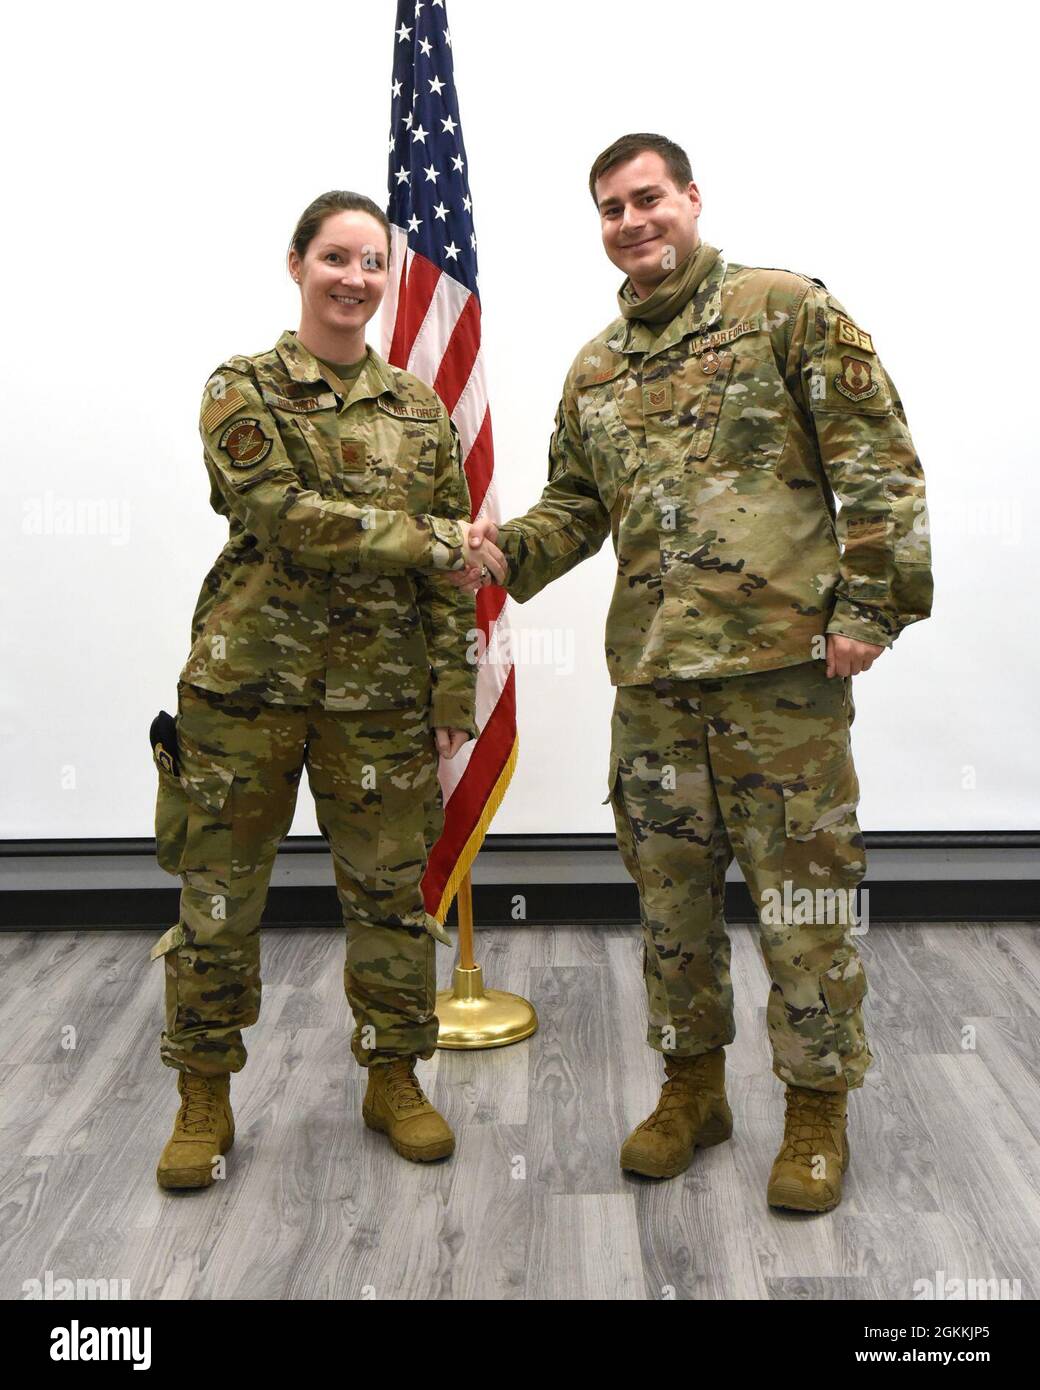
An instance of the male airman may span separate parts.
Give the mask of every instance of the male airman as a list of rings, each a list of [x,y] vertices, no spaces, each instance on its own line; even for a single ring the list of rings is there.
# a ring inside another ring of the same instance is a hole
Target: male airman
[[[775,1073],[786,1085],[785,1132],[766,1191],[770,1205],[817,1212],[836,1207],[849,1158],[845,1102],[872,1063],[860,1009],[867,982],[854,942],[855,892],[867,867],[856,812],[859,789],[851,754],[852,676],[866,671],[907,625],[929,616],[932,590],[923,476],[899,398],[868,334],[821,282],[784,270],[739,266],[699,238],[700,195],[684,150],[662,136],[637,133],[614,142],[593,163],[589,181],[608,258],[627,276],[618,295],[620,315],[580,350],[566,376],[550,448],[549,482],[535,507],[500,527],[478,521],[469,543],[497,540],[508,566],[505,588],[522,603],[612,539],[619,564],[606,630],[606,659],[615,694],[609,783],[620,852],[639,889],[651,1046],[663,1053],[666,1078],[656,1110],[624,1141],[620,1165],[645,1176],[674,1176],[689,1166],[695,1149],[728,1139],[733,1123],[724,1088],[724,1047],[734,1039],[730,954],[723,913],[725,872],[735,853],[760,916],[759,944],[770,975],[767,1021]],[[491,582],[473,568],[463,584]]]

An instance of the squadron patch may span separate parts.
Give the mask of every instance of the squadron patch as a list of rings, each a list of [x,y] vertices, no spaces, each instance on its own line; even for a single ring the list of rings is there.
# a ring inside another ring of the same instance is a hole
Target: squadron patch
[[[219,447],[227,453],[234,467],[243,468],[253,467],[264,459],[272,449],[272,441],[263,432],[257,420],[248,418],[237,421],[226,430],[219,441]]]
[[[850,356],[841,356],[842,372],[834,377],[834,385],[837,391],[847,398],[854,401],[863,401],[876,395],[880,388],[879,383],[871,380],[871,364]]]

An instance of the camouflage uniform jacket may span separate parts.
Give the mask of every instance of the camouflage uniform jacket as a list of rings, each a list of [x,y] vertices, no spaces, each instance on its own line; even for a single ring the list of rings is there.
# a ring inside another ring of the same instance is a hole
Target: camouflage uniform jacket
[[[871,338],[820,283],[784,270],[728,265],[721,255],[683,310],[661,328],[620,317],[580,350],[567,375],[550,448],[549,484],[530,512],[500,528],[499,544],[508,558],[507,591],[521,602],[598,550],[609,531],[618,558],[617,578],[606,626],[606,659],[613,685],[732,675],[787,666],[821,657],[825,631],[889,647],[903,627],[930,614],[932,586],[923,475],[896,389],[878,359]]]
[[[407,372],[391,367],[370,348],[359,377],[348,387],[329,374],[288,330],[269,353],[231,357],[213,372],[203,396],[199,420],[213,508],[230,521],[229,539],[204,582],[193,619],[193,647],[180,679],[213,692],[243,692],[270,704],[303,706],[315,701],[336,712],[431,705],[431,723],[465,729],[475,736],[475,666],[465,658],[475,619],[475,601],[433,572],[463,567],[462,532],[456,520],[470,520],[470,501],[457,434],[436,392]]]

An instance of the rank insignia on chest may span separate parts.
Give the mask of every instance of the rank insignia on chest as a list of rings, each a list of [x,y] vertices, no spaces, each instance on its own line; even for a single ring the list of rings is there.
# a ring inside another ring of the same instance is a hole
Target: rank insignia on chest
[[[672,402],[672,388],[670,380],[644,386],[643,390],[644,406],[644,414],[666,413],[671,410]]]
[[[272,447],[272,441],[264,433],[257,420],[248,418],[237,421],[226,429],[218,444],[228,455],[234,467],[243,468],[253,467],[264,459],[269,453]]]
[[[834,384],[837,391],[850,400],[861,401],[875,396],[880,389],[879,383],[872,380],[871,364],[851,356],[841,356],[842,370],[834,379]]]
[[[352,439],[341,439],[340,448],[342,465],[345,471],[364,471],[367,464],[365,445],[360,441]]]

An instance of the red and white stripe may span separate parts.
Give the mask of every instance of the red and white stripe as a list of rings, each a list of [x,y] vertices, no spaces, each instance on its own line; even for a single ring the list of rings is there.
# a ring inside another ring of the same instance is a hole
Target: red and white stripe
[[[391,277],[382,305],[383,357],[433,386],[444,403],[460,436],[462,458],[472,502],[472,518],[501,519],[495,490],[493,440],[482,353],[480,302],[469,290],[409,247],[405,232],[394,225],[391,243]],[[477,672],[476,720],[479,735],[449,761],[441,759],[440,778],[445,801],[445,830],[431,856],[423,887],[429,912],[446,911],[444,888],[464,855],[470,862],[474,854],[473,835],[493,796],[497,805],[503,789],[502,780],[516,741],[515,677],[511,661],[498,659],[508,633],[507,595],[500,587],[480,588],[476,598],[477,627],[484,633],[484,654]]]

